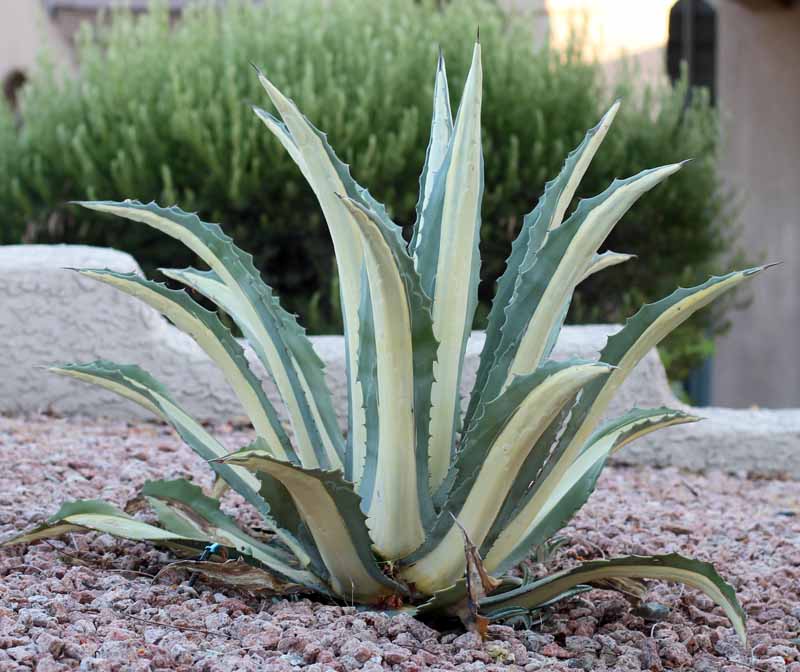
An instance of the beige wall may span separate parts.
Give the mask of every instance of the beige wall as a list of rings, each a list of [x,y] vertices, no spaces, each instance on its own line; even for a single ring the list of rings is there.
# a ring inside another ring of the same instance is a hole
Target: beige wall
[[[639,69],[643,81],[655,81],[666,77],[665,59],[666,45],[668,40],[669,12],[675,0],[546,0],[550,18],[550,37],[555,45],[567,43],[576,25],[582,29],[587,41],[587,56],[594,57],[607,66],[609,74],[614,75],[623,59],[631,59]]]
[[[608,73],[613,77],[624,60],[629,59],[638,67],[643,81],[652,82],[666,77],[665,61],[669,22],[669,11],[676,0],[500,0],[500,5],[526,18],[533,24],[535,39],[543,41],[547,39],[556,46],[565,46],[576,30],[585,37],[585,56],[595,58],[607,66]]]
[[[7,77],[14,71],[29,72],[35,64],[38,52],[43,45],[49,46],[60,63],[68,61],[69,53],[66,42],[54,26],[39,0],[0,0],[0,82],[5,82]]]
[[[714,404],[740,407],[755,404],[770,407],[800,406],[800,8],[756,12],[729,1],[718,1],[719,23],[718,91],[721,110],[727,115],[725,153],[721,165],[728,182],[741,190],[743,201],[741,220],[744,228],[742,240],[753,252],[764,251],[766,261],[784,261],[782,265],[765,273],[752,283],[754,301],[749,309],[734,315],[732,332],[720,342],[714,368]]]

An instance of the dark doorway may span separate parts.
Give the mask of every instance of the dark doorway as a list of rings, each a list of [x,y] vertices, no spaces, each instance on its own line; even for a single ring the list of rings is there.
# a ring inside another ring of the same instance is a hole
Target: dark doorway
[[[27,80],[26,74],[19,70],[14,70],[8,74],[3,82],[3,93],[7,101],[13,109],[17,109],[19,92]]]
[[[716,70],[717,24],[716,10],[705,0],[678,0],[670,11],[669,24],[669,37],[667,47],[667,72],[673,82],[680,77],[682,62],[686,63],[690,85],[708,88],[713,103],[716,99]]]
[[[690,86],[685,104],[690,104],[693,88],[702,87],[708,91],[712,104],[716,103],[716,77],[717,23],[716,10],[705,0],[678,0],[671,9],[669,20],[669,36],[667,46],[667,72],[672,82],[678,81],[685,63]],[[680,383],[692,405],[701,406],[709,405],[711,398],[711,370],[712,362],[710,358],[688,374],[688,378]]]

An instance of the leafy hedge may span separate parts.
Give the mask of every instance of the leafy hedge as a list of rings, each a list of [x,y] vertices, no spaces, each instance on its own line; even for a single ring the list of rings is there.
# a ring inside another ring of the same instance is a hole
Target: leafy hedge
[[[608,247],[643,258],[601,273],[581,288],[572,311],[571,321],[619,321],[639,304],[721,269],[731,221],[715,163],[718,135],[717,115],[703,94],[693,95],[688,105],[685,84],[634,95],[624,83],[617,92],[607,90],[600,66],[580,60],[573,51],[536,50],[522,21],[510,21],[493,4],[482,0],[460,0],[439,10],[436,3],[405,0],[272,0],[264,4],[229,3],[224,10],[195,7],[173,27],[163,6],[140,18],[117,12],[100,32],[83,31],[78,45],[79,78],[63,78],[51,66],[34,73],[22,97],[18,124],[8,109],[0,113],[0,200],[4,221],[0,242],[57,240],[111,246],[131,252],[147,267],[193,264],[182,245],[154,237],[147,228],[91,217],[65,204],[69,199],[133,197],[200,211],[206,219],[222,221],[243,248],[253,252],[258,266],[289,308],[300,313],[313,332],[336,329],[337,296],[331,244],[315,199],[286,153],[250,111],[246,101],[267,104],[248,62],[259,64],[329,137],[358,180],[389,206],[397,222],[412,224],[429,123],[432,81],[438,45],[445,50],[452,92],[460,92],[478,23],[485,54],[484,139],[486,186],[483,210],[483,301],[488,300],[520,220],[586,129],[593,125],[617,94],[626,99],[613,129],[584,181],[580,196],[596,194],[616,176],[627,176],[647,167],[694,156],[696,162],[642,200],[619,226]],[[707,315],[682,330],[669,353],[673,373],[680,376],[693,362],[712,317]]]

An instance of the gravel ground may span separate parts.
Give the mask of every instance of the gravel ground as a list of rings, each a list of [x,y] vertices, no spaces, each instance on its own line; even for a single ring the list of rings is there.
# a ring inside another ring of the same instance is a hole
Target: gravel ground
[[[596,590],[560,606],[530,632],[492,625],[488,641],[480,642],[471,634],[438,632],[413,619],[303,601],[271,600],[199,581],[193,590],[171,575],[155,584],[150,579],[171,557],[155,548],[92,533],[0,552],[0,670],[181,670],[216,671],[434,669],[614,670],[777,671],[800,672],[800,484],[792,481],[763,480],[712,473],[705,476],[617,465],[606,471],[596,493],[566,533],[570,540],[550,562],[555,567],[614,554],[679,552],[716,563],[717,568],[736,588],[748,616],[750,650],[742,650],[722,612],[700,593],[673,585],[651,584],[646,600],[669,607],[662,620],[654,622],[637,615],[619,594]],[[192,477],[202,485],[210,484],[208,469],[162,425],[37,418],[0,418],[0,538],[51,515],[63,499],[103,497],[123,505],[148,478]],[[248,437],[229,425],[215,431],[233,450]],[[235,514],[238,502],[231,497],[224,505]]]

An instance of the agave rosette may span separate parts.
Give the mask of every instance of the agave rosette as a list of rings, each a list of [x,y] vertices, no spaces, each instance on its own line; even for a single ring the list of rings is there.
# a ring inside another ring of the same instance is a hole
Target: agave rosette
[[[226,483],[259,511],[271,533],[257,539],[220,511],[218,501],[184,480],[149,482],[143,492],[160,524],[151,526],[101,501],[67,503],[46,523],[5,543],[21,543],[81,530],[98,530],[133,539],[146,539],[190,552],[212,542],[243,563],[199,563],[206,574],[279,592],[300,590],[368,605],[421,605],[427,610],[462,605],[467,597],[465,537],[482,559],[481,571],[499,577],[562,528],[587,500],[608,457],[634,439],[657,429],[698,419],[677,409],[635,409],[609,422],[601,423],[613,394],[644,355],[696,311],[762,269],[753,268],[714,278],[643,307],[608,342],[597,361],[549,360],[576,286],[586,277],[631,256],[599,250],[617,222],[640,197],[683,167],[668,164],[612,183],[606,191],[569,209],[579,184],[620,106],[616,102],[571,154],[524,221],[497,286],[475,384],[464,413],[459,392],[466,347],[477,304],[483,163],[481,143],[482,51],[477,43],[460,104],[453,121],[444,63],[440,55],[435,81],[431,133],[422,175],[413,239],[408,244],[384,207],[354,181],[325,138],[263,73],[257,73],[280,118],[256,107],[255,113],[281,142],[311,186],[327,220],[337,260],[345,329],[349,413],[346,440],[339,431],[322,363],[295,317],[284,311],[252,262],[220,228],[178,208],[132,202],[81,202],[84,207],[141,222],[185,243],[209,269],[163,270],[164,274],[201,294],[232,318],[274,382],[290,419],[285,427],[247,362],[240,343],[219,320],[185,293],[135,275],[94,268],[76,271],[145,301],[192,337],[219,366],[253,424],[257,439],[231,455],[155,379],[139,368],[101,361],[52,367],[55,372],[106,387],[147,408],[171,425]],[[529,582],[493,581],[488,596],[479,591],[474,609],[489,619],[536,609],[587,585],[651,578],[682,582],[704,591],[724,609],[742,640],[745,636],[743,613],[732,590],[708,563],[668,555],[595,561]]]

